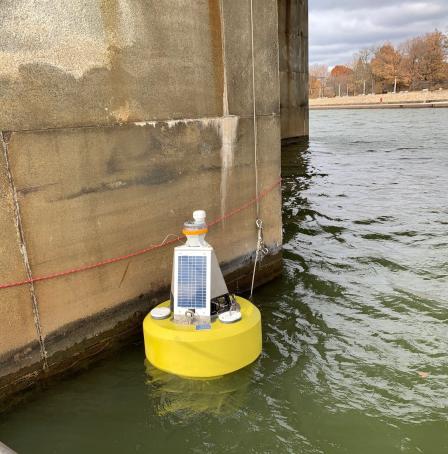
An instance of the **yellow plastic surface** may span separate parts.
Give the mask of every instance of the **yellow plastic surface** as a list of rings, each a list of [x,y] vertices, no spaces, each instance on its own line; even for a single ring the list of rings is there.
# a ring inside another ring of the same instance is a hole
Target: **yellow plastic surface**
[[[163,320],[155,320],[148,314],[144,320],[143,325],[144,340],[146,357],[154,366],[166,372],[185,377],[200,378],[216,377],[230,373],[240,369],[255,361],[260,354],[262,347],[261,324],[261,316],[257,307],[244,298],[235,297],[241,308],[242,319],[236,323],[225,324],[217,320],[212,323],[210,329],[199,330],[193,325],[185,325],[175,324],[171,318]],[[169,306],[170,302],[166,301],[158,306]]]

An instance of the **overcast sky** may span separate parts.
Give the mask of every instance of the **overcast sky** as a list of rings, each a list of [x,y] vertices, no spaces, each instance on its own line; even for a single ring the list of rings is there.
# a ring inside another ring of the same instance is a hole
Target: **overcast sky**
[[[448,32],[448,0],[318,0],[309,0],[309,14],[310,64],[323,63],[332,66],[339,63],[347,63],[351,61],[353,53],[360,49],[388,41],[396,44],[411,37],[431,31],[436,28],[443,32]]]

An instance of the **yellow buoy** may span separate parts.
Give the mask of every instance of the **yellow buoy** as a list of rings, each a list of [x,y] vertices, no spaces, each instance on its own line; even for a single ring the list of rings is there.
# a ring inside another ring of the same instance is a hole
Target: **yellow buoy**
[[[258,308],[246,299],[236,296],[235,298],[240,307],[241,319],[233,323],[223,323],[218,319],[208,324],[199,325],[174,323],[171,317],[160,320],[154,319],[149,313],[145,318],[143,324],[145,351],[147,359],[156,367],[166,372],[181,376],[195,378],[207,378],[221,376],[238,370],[248,365],[257,359],[262,350],[261,317]],[[157,307],[170,307],[170,301],[166,301]]]

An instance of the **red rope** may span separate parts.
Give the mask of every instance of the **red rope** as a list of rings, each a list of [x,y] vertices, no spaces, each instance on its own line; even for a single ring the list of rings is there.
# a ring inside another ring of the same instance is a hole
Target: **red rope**
[[[185,238],[184,236],[177,236],[177,237],[167,241],[164,240],[162,243],[152,245],[146,248],[135,251],[128,254],[112,258],[75,268],[50,274],[29,278],[25,280],[3,284],[0,284],[0,290],[8,288],[17,287],[36,282],[49,280],[89,270],[125,260],[131,258],[142,255],[161,248],[175,243]],[[263,198],[282,182],[280,178],[276,182],[250,200],[239,207],[217,218],[208,224],[209,227],[213,226],[229,218],[246,209]]]

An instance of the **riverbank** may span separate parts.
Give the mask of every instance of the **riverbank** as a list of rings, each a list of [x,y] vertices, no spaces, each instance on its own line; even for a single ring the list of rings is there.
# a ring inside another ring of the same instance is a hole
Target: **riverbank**
[[[427,108],[448,107],[448,90],[440,90],[436,91],[402,92],[396,94],[392,93],[373,95],[344,96],[340,97],[309,99],[310,109],[349,109],[358,108],[362,109],[381,108]]]

